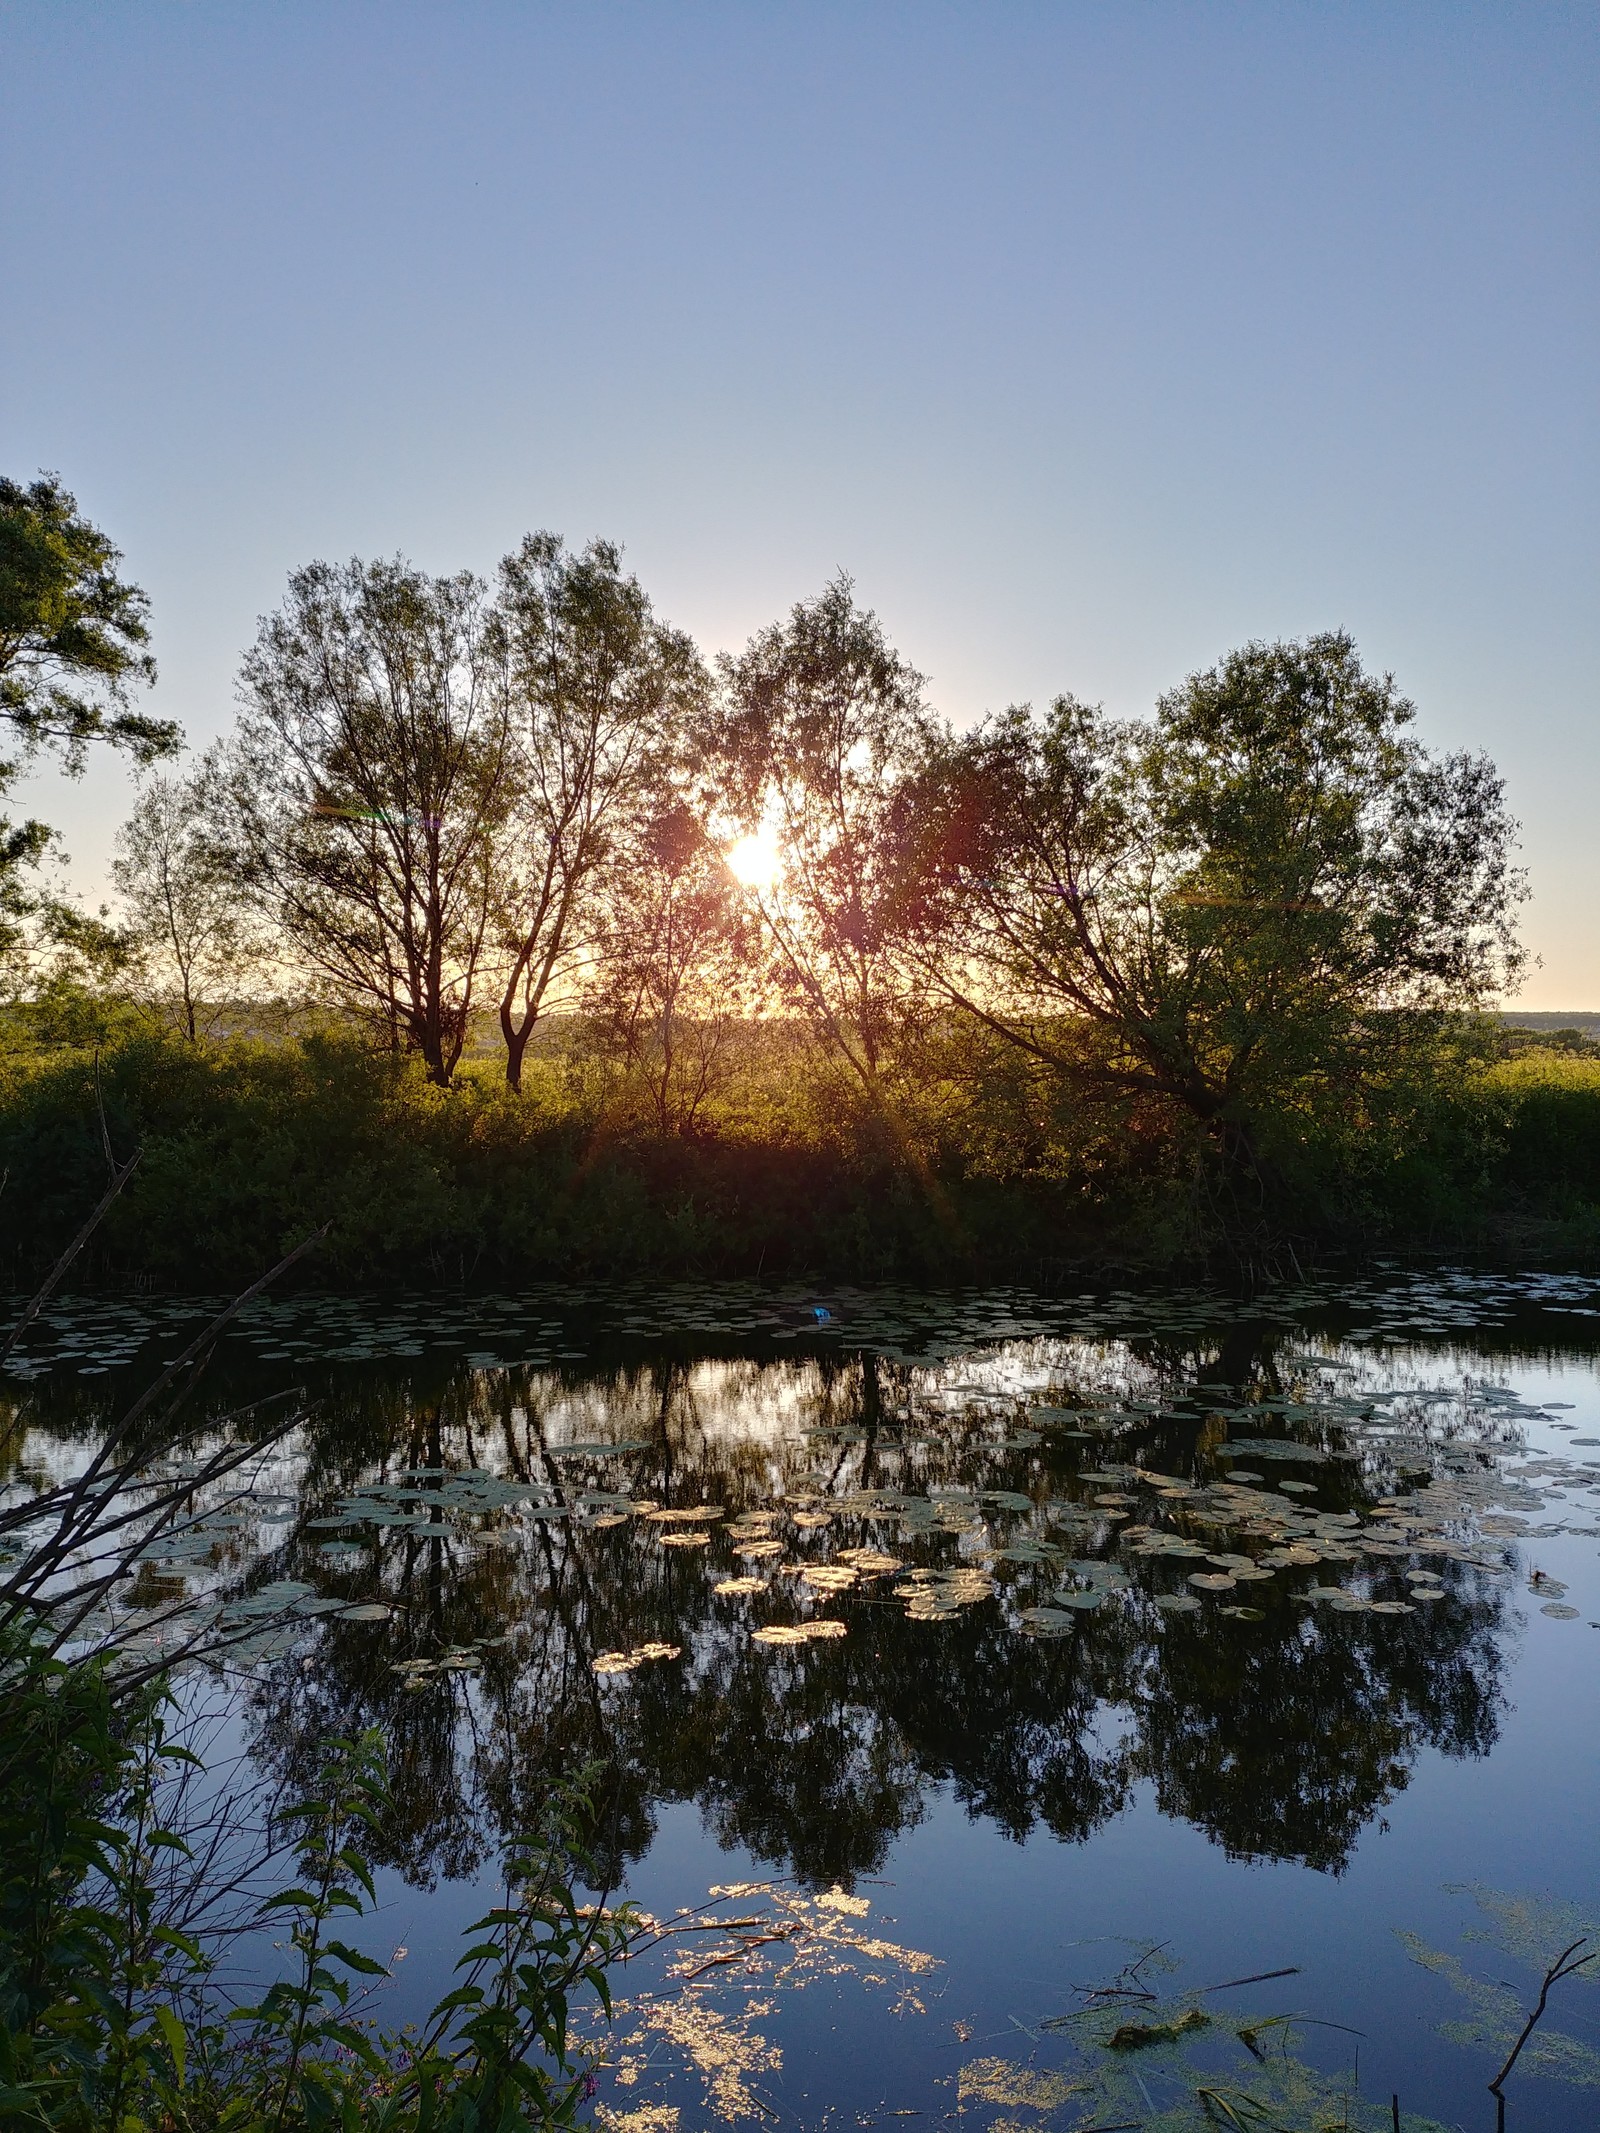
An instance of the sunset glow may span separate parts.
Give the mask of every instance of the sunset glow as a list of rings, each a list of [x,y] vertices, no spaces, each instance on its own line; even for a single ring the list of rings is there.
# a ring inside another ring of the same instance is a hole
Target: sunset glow
[[[747,889],[761,890],[770,888],[781,872],[781,857],[774,837],[770,830],[765,829],[743,836],[726,853],[727,863],[736,880]]]

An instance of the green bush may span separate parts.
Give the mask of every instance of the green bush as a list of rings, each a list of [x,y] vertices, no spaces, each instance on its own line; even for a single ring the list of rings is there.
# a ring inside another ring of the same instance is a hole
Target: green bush
[[[53,1260],[104,1186],[101,1116],[117,1155],[140,1149],[140,1167],[81,1263],[85,1279],[207,1289],[243,1283],[310,1232],[328,1226],[314,1278],[346,1284],[425,1286],[575,1276],[820,1275],[848,1279],[1050,1278],[1090,1264],[1161,1269],[1227,1255],[1229,1210],[1218,1203],[1215,1152],[1200,1129],[1150,1100],[1071,1090],[968,1027],[932,1031],[886,1102],[871,1109],[792,1033],[761,1026],[747,1034],[739,1075],[695,1134],[659,1135],[575,1043],[533,1061],[521,1097],[508,1093],[493,1062],[471,1063],[447,1092],[339,1030],[196,1045],[127,1025],[103,1048],[39,1043],[0,1054],[0,1280],[23,1287]],[[1266,1121],[1260,1138],[1279,1186],[1270,1219],[1302,1251],[1574,1245],[1600,1208],[1600,1060],[1532,1049],[1500,1059],[1478,1023],[1410,1034],[1360,1096],[1307,1086],[1301,1106]]]
[[[1523,1195],[1561,1211],[1600,1204],[1600,1060],[1558,1051],[1526,1051],[1491,1068],[1482,1079],[1486,1099],[1502,1110],[1505,1119],[1502,1179]]]

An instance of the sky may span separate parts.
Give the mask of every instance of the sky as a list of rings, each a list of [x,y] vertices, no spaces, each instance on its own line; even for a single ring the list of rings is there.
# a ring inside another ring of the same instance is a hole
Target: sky
[[[401,553],[430,570],[489,570],[531,528],[618,540],[661,612],[712,650],[735,647],[843,568],[954,721],[1065,690],[1130,714],[1237,643],[1340,627],[1415,700],[1429,745],[1489,751],[1525,830],[1529,1008],[1600,1009],[1599,601],[1600,9],[1592,4],[1117,0],[587,4],[0,0],[0,472],[57,470],[151,596],[160,678],[153,703],[201,744],[227,727],[239,658],[300,563]],[[98,895],[130,781],[106,760],[78,783],[36,778],[31,804],[63,827],[78,881]]]

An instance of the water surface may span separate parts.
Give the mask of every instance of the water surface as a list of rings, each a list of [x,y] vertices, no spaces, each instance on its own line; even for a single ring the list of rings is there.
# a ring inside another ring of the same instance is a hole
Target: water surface
[[[298,1386],[306,1419],[263,1457],[244,1501],[152,1552],[125,1604],[153,1611],[181,1591],[230,1607],[240,1645],[213,1685],[263,1770],[303,1779],[328,1735],[382,1726],[397,1796],[373,1946],[405,1948],[381,2011],[402,2020],[447,1988],[455,1933],[486,1902],[501,1841],[558,1772],[603,1763],[604,1845],[617,1882],[658,1915],[702,1904],[712,1886],[760,1885],[722,1910],[772,1927],[706,1934],[631,1968],[602,2106],[650,2133],[708,2123],[867,2124],[908,2118],[1039,2129],[1105,2123],[1082,2011],[1200,2006],[1219,2018],[1182,2048],[1247,2086],[1255,2071],[1219,2017],[1305,2015],[1296,2053],[1331,2084],[1453,2124],[1486,2128],[1507,1986],[1531,2005],[1539,1937],[1595,1913],[1600,1504],[1600,1291],[1589,1279],[1430,1273],[1234,1300],[1201,1294],[551,1288],[493,1299],[286,1297],[257,1306],[224,1345],[199,1396],[220,1417]],[[189,1301],[60,1302],[27,1342],[13,1389],[30,1421],[20,1477],[69,1467],[204,1310]],[[1595,1984],[1569,1984],[1512,2087],[1511,2125],[1574,2130],[1600,2121]],[[1163,2046],[1114,2056],[1130,2122],[1153,2125],[1195,2086]],[[1094,1999],[1122,1971],[1155,2001]]]

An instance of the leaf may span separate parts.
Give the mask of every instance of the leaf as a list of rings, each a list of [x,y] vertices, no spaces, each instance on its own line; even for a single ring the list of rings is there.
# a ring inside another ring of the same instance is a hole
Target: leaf
[[[186,2083],[187,2037],[183,2024],[171,2006],[159,2003],[153,2009],[153,2018],[160,2031],[172,2063],[177,2086],[181,2090]]]
[[[795,1646],[811,1641],[838,1639],[846,1635],[847,1626],[843,1621],[823,1619],[792,1625],[771,1625],[752,1632],[752,1641],[767,1646]]]
[[[591,1662],[593,1671],[601,1676],[631,1672],[651,1661],[681,1657],[681,1647],[657,1642],[641,1644],[629,1651],[613,1651],[601,1653]]]

